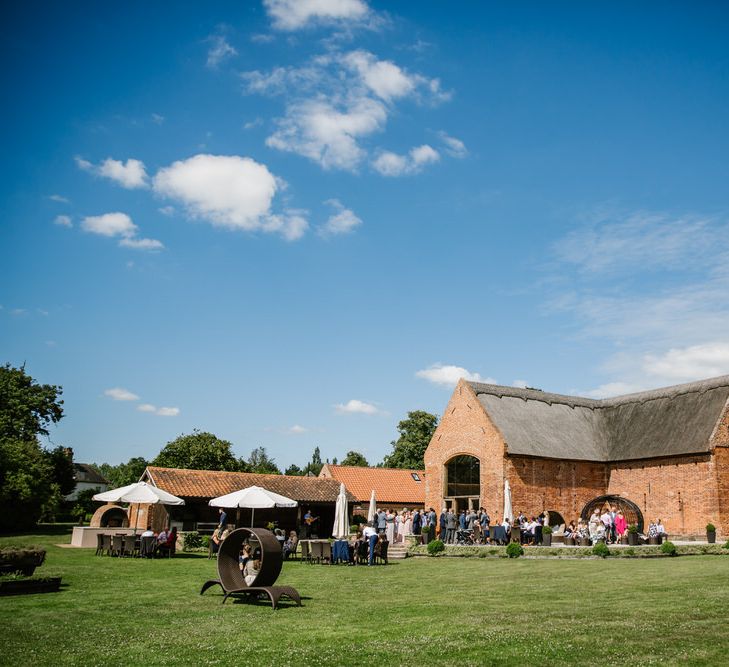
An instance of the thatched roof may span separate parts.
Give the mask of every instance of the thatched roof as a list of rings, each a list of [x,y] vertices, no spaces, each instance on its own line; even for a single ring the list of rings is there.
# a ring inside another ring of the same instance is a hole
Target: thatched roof
[[[599,461],[619,461],[709,452],[711,436],[729,400],[729,375],[717,378],[601,400],[547,393],[542,391],[468,382],[485,410],[504,437],[509,454],[565,459]]]

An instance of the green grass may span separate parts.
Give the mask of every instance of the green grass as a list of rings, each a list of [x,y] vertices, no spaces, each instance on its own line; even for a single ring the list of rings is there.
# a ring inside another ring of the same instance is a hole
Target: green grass
[[[268,604],[221,603],[219,588],[199,596],[200,584],[215,576],[215,562],[196,554],[152,561],[95,557],[92,550],[64,549],[52,545],[69,541],[68,531],[35,535],[0,540],[0,544],[21,543],[48,546],[47,563],[36,572],[62,574],[65,586],[61,593],[0,598],[0,664],[154,665],[166,664],[321,665],[460,665],[647,664],[725,664],[729,649],[729,604],[729,557],[701,556],[654,559],[562,560],[415,558],[378,568],[313,566],[286,562],[279,582],[296,586],[304,598],[304,608],[283,607],[274,613]]]

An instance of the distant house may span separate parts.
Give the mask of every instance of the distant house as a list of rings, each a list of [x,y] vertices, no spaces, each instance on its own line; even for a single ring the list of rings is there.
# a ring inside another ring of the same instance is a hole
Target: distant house
[[[425,503],[425,472],[421,470],[351,466],[326,464],[321,468],[320,477],[333,479],[340,483],[344,483],[346,489],[354,497],[360,513],[367,510],[373,489],[378,507],[395,510],[423,508]]]
[[[73,492],[66,496],[66,500],[72,501],[77,499],[80,492],[85,490],[92,489],[102,492],[108,490],[110,486],[108,481],[94,468],[91,465],[82,463],[74,463],[76,486]]]
[[[166,468],[149,465],[140,479],[185,500],[185,506],[140,505],[138,525],[150,525],[157,530],[167,525],[177,526],[179,530],[211,533],[218,522],[218,509],[207,505],[210,499],[252,486],[258,486],[295,500],[300,504],[295,508],[257,509],[253,514],[249,509],[227,510],[228,523],[241,526],[250,526],[252,517],[256,526],[265,527],[268,522],[275,521],[284,530],[300,530],[304,513],[309,509],[318,520],[312,525],[312,532],[327,537],[331,535],[334,519],[335,504],[341,486],[336,481],[318,477],[296,476]],[[130,508],[129,514],[132,526],[136,520],[136,504]],[[350,495],[348,499],[350,503],[355,499]]]

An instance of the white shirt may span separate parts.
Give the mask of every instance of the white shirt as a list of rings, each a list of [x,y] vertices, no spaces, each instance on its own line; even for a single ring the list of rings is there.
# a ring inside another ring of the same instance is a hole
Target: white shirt
[[[374,528],[370,526],[366,526],[364,530],[363,531],[363,537],[368,540],[373,535],[377,536],[377,532]]]
[[[141,537],[154,537],[154,532],[151,530],[145,530],[141,535]]]

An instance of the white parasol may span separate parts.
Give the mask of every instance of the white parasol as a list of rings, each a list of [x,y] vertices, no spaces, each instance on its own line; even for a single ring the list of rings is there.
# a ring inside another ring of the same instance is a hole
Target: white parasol
[[[376,511],[376,505],[375,492],[373,488],[371,495],[367,519],[369,523],[373,523],[375,519]]]
[[[332,536],[339,539],[347,538],[349,534],[348,507],[348,502],[344,483],[341,483],[339,495],[338,495],[335,508],[335,516]]]
[[[137,508],[134,531],[138,530],[137,529],[139,510],[139,504],[146,504],[184,505],[185,501],[153,485],[143,482],[137,482],[126,486],[96,494],[91,498],[96,501],[111,502],[123,502],[133,504],[137,504]]]
[[[510,486],[508,480],[505,479],[504,486],[504,519],[508,518],[510,523],[513,524],[514,516],[513,517],[512,499]]]
[[[251,528],[253,525],[253,518],[255,509],[279,507],[298,507],[298,502],[279,494],[257,486],[253,486],[221,496],[210,500],[209,505],[214,507],[233,508],[247,508],[252,510],[251,523]]]

